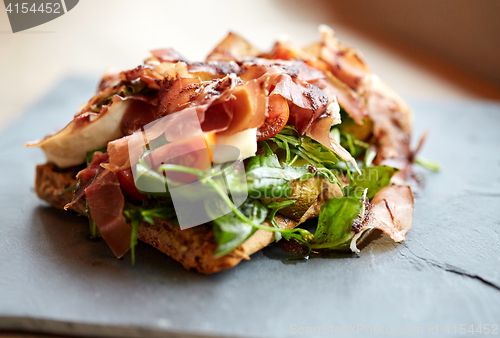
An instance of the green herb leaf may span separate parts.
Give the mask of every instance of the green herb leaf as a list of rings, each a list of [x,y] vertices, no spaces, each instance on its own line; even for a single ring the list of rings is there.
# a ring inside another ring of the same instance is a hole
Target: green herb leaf
[[[276,221],[275,217],[277,212],[282,209],[289,206],[293,205],[297,201],[293,200],[289,200],[280,202],[273,201],[266,205],[271,211],[269,217],[270,220],[274,227],[279,229],[279,227]],[[277,232],[276,234],[275,232],[275,239],[277,243],[282,237],[281,233]]]
[[[320,210],[318,222],[318,227],[314,236],[314,240],[310,242],[312,249],[348,249],[352,238],[354,234],[352,231],[352,225],[354,220],[358,215],[362,207],[363,203],[356,199],[348,197],[342,197],[340,198],[332,198],[322,205]]]
[[[274,137],[268,140],[273,142],[280,148],[286,151],[286,163],[291,166],[297,159],[297,155],[307,163],[317,169],[317,173],[328,179],[331,183],[335,183],[341,186],[340,182],[332,169],[338,169],[338,159],[334,152],[308,137],[300,137],[294,127],[290,126],[286,126]],[[289,152],[295,154],[296,156],[291,162],[288,162]],[[264,141],[260,143],[267,143]]]
[[[131,259],[132,265],[135,265],[135,248],[138,242],[137,238],[140,225],[142,222],[142,218],[140,217],[140,213],[135,213],[133,217],[130,221],[131,221],[132,232],[131,233],[131,243],[130,241],[131,249]]]
[[[223,256],[229,253],[239,246],[257,230],[256,228],[241,220],[235,213],[232,212],[214,220],[213,225],[214,238],[217,244],[217,249],[214,255],[215,258]],[[267,208],[261,201],[250,198],[238,208],[245,216],[253,222],[260,224],[264,221],[267,215]],[[208,214],[210,215],[210,204],[207,203],[206,209]]]
[[[291,193],[290,181],[301,178],[307,179],[310,175],[309,166],[295,167],[290,166],[285,163],[282,166],[276,154],[266,151],[265,155],[256,156],[251,158],[248,162],[246,172],[249,196],[256,198],[289,197]]]
[[[62,195],[70,191],[73,191],[77,189],[78,185],[78,183],[67,187],[58,193],[57,196],[58,196]]]
[[[90,237],[93,238],[98,238],[102,237],[99,231],[95,222],[91,216],[90,211],[88,204],[88,203],[86,200],[85,210],[77,215],[78,216],[84,216],[88,218],[89,223]]]
[[[242,243],[252,234],[259,229],[281,234],[286,239],[294,238],[299,241],[306,242],[314,237],[306,229],[283,229],[262,225],[268,213],[266,206],[258,200],[249,198],[237,209],[230,197],[226,193],[227,189],[221,185],[228,184],[228,180],[232,182],[236,177],[231,179],[231,169],[227,173],[225,169],[203,172],[193,168],[170,164],[160,166],[159,170],[163,171],[186,172],[197,176],[202,185],[203,189],[211,189],[219,195],[221,199],[206,199],[205,204],[206,213],[214,219],[214,235],[218,246],[215,256],[219,257],[229,253]],[[250,171],[249,177],[253,175],[253,182],[270,182],[267,180],[284,180],[288,186],[287,179],[294,179],[309,175],[309,165],[302,168],[282,167],[277,157],[268,146],[264,146],[265,155],[252,158],[249,163]],[[153,172],[144,161],[140,160],[136,168],[138,173]],[[220,217],[214,210],[221,210],[219,205],[213,204],[222,204],[229,207],[233,212]],[[125,216],[132,222],[137,216],[137,210],[133,209],[130,213],[124,212]],[[132,233],[131,244],[132,248],[136,242],[137,230]],[[142,212],[140,217],[148,222],[148,214]],[[158,181],[157,174],[163,179],[162,174],[156,173],[151,177]],[[218,175],[223,175],[223,180],[214,180]],[[277,176],[285,178],[270,178],[264,176]]]
[[[131,223],[132,228],[131,237],[131,250],[132,264],[135,265],[135,247],[137,244],[137,239],[139,227],[143,220],[151,224],[154,224],[154,218],[160,218],[164,219],[175,220],[175,210],[172,204],[165,201],[159,201],[161,202],[154,201],[155,207],[137,206],[128,203],[124,205],[123,214],[127,221]],[[148,200],[143,203],[147,204]]]
[[[368,188],[368,192],[367,195],[368,199],[372,199],[377,192],[390,184],[390,181],[393,176],[400,171],[399,169],[387,166],[375,166],[361,169],[361,175],[357,172],[353,173],[351,183],[349,187],[345,187],[344,191],[346,196],[350,196],[354,189],[358,188],[358,191],[361,195],[364,189]]]
[[[429,170],[437,172],[439,171],[441,166],[440,165],[437,161],[430,160],[420,156],[417,156],[415,160],[416,163],[425,168]]]

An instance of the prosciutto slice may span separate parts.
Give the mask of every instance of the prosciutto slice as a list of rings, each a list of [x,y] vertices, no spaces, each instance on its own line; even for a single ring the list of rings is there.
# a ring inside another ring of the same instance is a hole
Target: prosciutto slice
[[[371,93],[368,102],[371,117],[374,124],[374,134],[379,145],[376,163],[385,163],[403,169],[407,164],[411,162],[411,152],[410,148],[412,121],[411,113],[407,105],[397,94],[381,81],[375,77],[369,88]]]
[[[267,101],[265,83],[263,83],[264,79],[250,80],[244,84],[235,86],[232,94],[235,98],[225,103],[225,109],[229,112],[230,118],[230,123],[227,128],[220,133],[222,135],[232,135],[247,129],[256,128],[263,125],[266,117]],[[212,117],[207,113],[205,116],[205,122],[209,121]],[[206,128],[202,128],[208,123],[203,123],[201,128],[206,132],[212,131]]]
[[[178,61],[186,62],[187,60],[184,56],[173,49],[171,48],[166,48],[164,49],[160,49],[152,50],[151,53],[154,58],[161,62],[180,62]]]
[[[365,214],[354,221],[353,230],[356,234],[352,239],[350,247],[353,252],[360,252],[356,245],[357,240],[362,236],[364,232],[373,229],[378,229],[389,235],[394,241],[399,242],[405,240],[405,236],[412,226],[412,219],[414,204],[414,199],[410,187],[406,185],[393,185],[381,189],[372,199],[371,203],[367,201],[365,203]]]
[[[334,96],[339,103],[357,124],[362,124],[364,118],[368,116],[366,105],[361,94],[352,89],[349,84],[339,79],[333,71],[335,66],[320,58],[322,48],[326,48],[321,43],[313,48],[311,47],[304,50],[299,49],[287,43],[282,42],[278,42],[274,47],[271,53],[263,56],[273,59],[294,60],[302,60],[309,68],[313,68],[322,73],[322,77],[317,79],[309,78],[310,83],[323,88],[332,101]],[[371,76],[369,72],[364,75]]]
[[[324,80],[319,80],[312,83],[322,88],[327,94],[330,99],[335,97],[339,103],[353,120],[359,125],[363,124],[363,119],[369,116],[367,107],[364,99],[342,82],[332,75],[329,71],[325,71],[326,79]]]
[[[131,82],[139,79],[145,83],[146,83],[148,87],[152,89],[159,90],[160,88],[160,84],[164,77],[159,74],[155,71],[153,67],[146,65],[142,66],[139,66],[134,69],[122,72],[119,75],[119,79],[124,82]]]
[[[271,95],[277,94],[292,102],[297,106],[304,109],[310,110],[313,115],[320,115],[326,108],[328,104],[328,98],[325,92],[318,87],[305,82],[299,83],[295,83],[289,75],[285,74],[280,74],[270,81],[274,84],[274,89],[271,93]]]
[[[232,61],[212,61],[210,62],[193,62],[187,64],[189,72],[194,74],[201,73],[208,73],[214,76],[218,77],[222,77],[232,73],[237,74],[241,72],[241,70],[239,66],[236,62]]]
[[[169,115],[185,108],[198,96],[205,85],[197,78],[178,78],[176,79],[166,79],[164,80],[159,93],[159,100],[157,109],[155,115],[157,118]]]
[[[247,41],[240,36],[236,34],[231,32],[220,42],[208,56],[205,61],[235,61],[240,60],[245,57],[254,57],[259,54],[259,50]]]
[[[297,59],[291,60],[272,60],[261,58],[252,58],[250,59],[246,58],[241,66],[241,70],[238,75],[245,80],[258,78],[265,73],[271,74],[278,73],[283,73],[287,74],[293,78],[302,81],[311,81],[325,78],[323,72],[308,65],[302,60]]]
[[[187,78],[180,78],[165,84],[160,92],[160,102],[155,116],[160,117],[165,116],[178,112],[195,110],[204,132],[224,132],[227,136],[243,130],[260,126],[264,123],[267,102],[266,95],[265,79],[254,80],[244,83],[233,74],[220,79],[216,79],[210,82],[202,82],[198,79]]]
[[[119,72],[107,71],[102,77],[97,89],[97,93],[99,93],[105,90],[105,89],[113,87],[120,84],[119,76]]]
[[[127,223],[125,218],[122,214],[125,200],[116,174],[107,170],[105,174],[101,179],[94,182],[85,189],[85,194],[93,221],[94,220],[101,235],[111,249],[115,256],[119,258],[123,256],[130,248],[131,228]]]
[[[341,44],[335,35],[332,29],[326,26],[320,26],[321,40],[317,49],[319,59],[320,59],[327,63],[332,74],[356,92],[362,94],[364,91],[364,87],[371,81],[371,72],[358,51],[354,49]]]
[[[89,186],[95,181],[100,178],[105,169],[100,164],[108,162],[109,158],[108,154],[99,152],[95,152],[92,160],[90,164],[84,169],[79,172],[76,177],[79,181],[77,189],[76,189],[71,202],[65,205],[64,207],[65,211],[81,199],[85,193],[85,189]]]
[[[412,218],[414,202],[413,195],[409,186],[404,185],[402,186],[393,185],[382,189],[374,196],[371,202],[372,206],[368,214],[368,218],[363,227],[366,229],[371,228],[379,229],[388,234],[394,241],[399,242],[404,241],[406,233],[410,230],[412,223]]]
[[[108,143],[107,150],[108,155],[109,153],[109,163],[103,165],[108,170],[115,172],[127,169],[131,166],[130,162],[129,149],[129,141],[132,140],[130,144],[137,144],[139,147],[144,145],[144,140],[143,136],[141,132],[136,132],[129,136],[118,139],[114,141]],[[142,148],[138,148],[139,152]]]
[[[77,189],[71,202],[66,205],[65,209],[69,208],[81,198],[85,196],[90,212],[91,217],[95,222],[100,233],[113,252],[118,258],[122,256],[130,249],[130,241],[131,229],[122,214],[125,200],[116,174],[105,169],[102,165],[109,161],[109,155],[106,153],[96,152],[89,166],[78,173],[79,184]]]

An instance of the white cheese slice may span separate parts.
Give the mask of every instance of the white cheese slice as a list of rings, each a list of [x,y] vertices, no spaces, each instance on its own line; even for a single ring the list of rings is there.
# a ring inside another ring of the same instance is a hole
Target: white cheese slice
[[[229,136],[221,135],[216,135],[216,145],[224,145],[236,147],[239,151],[239,155],[238,159],[245,159],[250,157],[255,156],[257,149],[257,145],[256,134],[257,128],[252,128],[237,133]],[[214,163],[222,163],[236,160],[234,157],[234,153],[230,151],[224,150],[224,147],[220,147],[220,151],[216,150],[213,154],[213,159],[212,157]]]
[[[29,146],[40,147],[44,152],[48,162],[54,163],[60,168],[65,168],[81,164],[85,162],[86,153],[90,151],[105,147],[108,142],[119,138],[123,136],[120,128],[121,121],[130,103],[130,100],[125,100],[112,103],[104,114],[82,126],[78,126],[76,121],[70,122],[66,127],[57,133],[38,142],[34,142],[26,145]]]

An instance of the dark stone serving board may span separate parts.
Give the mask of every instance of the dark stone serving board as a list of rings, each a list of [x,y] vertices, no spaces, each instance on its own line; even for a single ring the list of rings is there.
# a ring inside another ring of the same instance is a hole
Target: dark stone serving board
[[[0,212],[2,222],[0,240],[0,329],[81,335],[124,336],[199,336],[286,337],[316,329],[316,333],[343,333],[370,337],[371,333],[404,330],[426,337],[430,326],[440,336],[459,336],[460,327],[500,324],[500,104],[479,101],[443,102],[411,102],[415,115],[415,135],[431,130],[421,155],[440,161],[443,167],[440,173],[422,172],[425,178],[425,187],[416,201],[413,226],[404,243],[393,243],[386,235],[373,234],[359,256],[349,255],[284,264],[282,260],[276,259],[275,248],[267,248],[231,270],[207,276],[184,270],[180,264],[145,244],[139,246],[136,266],[131,266],[129,254],[122,260],[115,259],[105,243],[88,241],[88,228],[85,219],[49,207],[34,195],[34,166],[45,161],[40,150],[22,148],[24,142],[41,137],[68,122],[79,104],[85,101],[94,89],[94,80],[71,77],[60,84],[14,123],[0,133]]]

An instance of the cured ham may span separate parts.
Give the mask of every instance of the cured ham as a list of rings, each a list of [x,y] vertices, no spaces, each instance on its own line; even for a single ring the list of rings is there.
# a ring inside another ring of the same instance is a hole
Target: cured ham
[[[119,75],[120,80],[126,82],[130,82],[140,80],[147,84],[148,88],[159,90],[160,86],[159,83],[165,78],[159,74],[155,71],[153,67],[145,65],[146,66],[139,66],[134,69],[122,72]]]
[[[130,249],[131,227],[127,223],[122,213],[125,199],[122,192],[118,179],[115,173],[108,171],[102,178],[94,182],[85,189],[85,195],[92,218],[94,220],[101,235],[113,252],[116,257],[120,258]]]
[[[368,100],[368,106],[370,110],[370,116],[373,121],[374,127],[373,132],[378,141],[379,149],[375,163],[386,163],[402,169],[411,161],[411,152],[410,148],[412,121],[411,113],[405,102],[392,90],[377,77],[371,82],[369,89],[371,94]]]
[[[346,161],[361,174],[358,165],[374,148],[377,154],[373,164],[384,164],[404,169],[398,174],[403,176],[410,173],[414,155],[409,146],[412,126],[411,112],[403,100],[375,76],[364,62],[359,52],[340,43],[331,29],[321,27],[321,41],[306,48],[298,48],[284,41],[277,42],[269,53],[263,53],[239,35],[231,33],[219,43],[203,62],[192,62],[171,48],[153,50],[143,64],[133,69],[105,74],[98,85],[98,92],[78,110],[71,122],[60,131],[41,140],[27,144],[42,148],[51,165],[60,169],[88,165],[75,176],[79,183],[73,197],[64,207],[73,209],[86,202],[88,215],[95,223],[100,233],[115,255],[120,257],[129,250],[137,235],[127,222],[143,216],[139,208],[171,203],[173,189],[167,185],[174,180],[176,187],[190,184],[201,178],[210,184],[207,174],[209,168],[217,169],[237,160],[242,169],[260,166],[253,173],[265,172],[271,177],[251,178],[252,182],[240,182],[244,191],[250,183],[255,189],[279,188],[284,191],[290,177],[300,181],[309,175],[318,175],[323,183],[333,184],[340,194],[321,196],[313,205],[314,212],[296,220],[319,214],[322,205],[330,198],[342,196],[341,185],[351,185],[351,179],[339,159]],[[354,252],[356,241],[363,232],[375,228],[384,231],[395,241],[402,241],[410,228],[413,209],[413,196],[409,187],[389,184],[392,174],[378,189],[371,202],[366,199],[364,205],[357,200],[350,207],[366,207],[349,230]],[[342,127],[363,128],[363,136],[358,138]],[[143,182],[155,186],[156,191],[138,185],[143,174]],[[145,222],[156,223],[153,214]],[[349,124],[341,125],[345,116]],[[310,241],[310,237],[301,237],[303,241]]]
[[[373,198],[361,225],[358,230],[357,237],[359,238],[364,231],[371,229],[378,229],[388,234],[394,241],[399,242],[403,241],[407,232],[409,231],[412,225],[412,219],[414,203],[413,195],[409,186],[403,185],[394,185],[383,188]]]
[[[317,79],[313,84],[325,90],[331,99],[334,95],[341,105],[354,121],[358,124],[363,124],[363,118],[368,116],[367,108],[362,96],[350,88],[349,84],[336,77],[332,72],[333,68],[332,66],[320,58],[321,43],[316,44],[318,48],[308,48],[304,50],[296,48],[288,43],[278,42],[274,47],[270,54],[263,56],[271,59],[296,60],[302,60],[309,68],[313,68],[322,73],[324,80]],[[322,33],[323,39],[326,39],[325,34]],[[368,76],[372,73],[367,73]]]
[[[95,152],[93,157],[89,165],[78,173],[76,178],[80,181],[79,182],[72,199],[71,202],[65,205],[64,208],[66,210],[68,209],[81,199],[85,193],[85,189],[98,179],[99,179],[105,170],[100,164],[107,163],[109,160],[109,155],[105,153],[99,152]]]
[[[231,32],[228,36],[221,41],[207,57],[205,61],[233,61],[240,60],[245,57],[255,57],[261,52],[251,44],[240,36],[236,34]]]
[[[152,56],[157,60],[161,62],[177,62],[182,61],[186,62],[187,60],[185,57],[173,49],[171,48],[165,48],[163,49],[152,50],[151,52]]]
[[[357,93],[363,93],[366,85],[371,81],[371,72],[358,51],[354,49],[341,44],[335,35],[332,29],[324,25],[320,26],[321,40],[317,48],[310,48],[309,51],[316,50],[317,54],[316,56],[327,64],[330,72]]]
[[[207,62],[195,62],[187,63],[187,66],[190,73],[198,75],[205,73],[207,73],[213,76],[212,79],[218,77],[223,77],[230,73],[239,74],[241,71],[240,66],[236,62],[232,61],[211,61]]]

